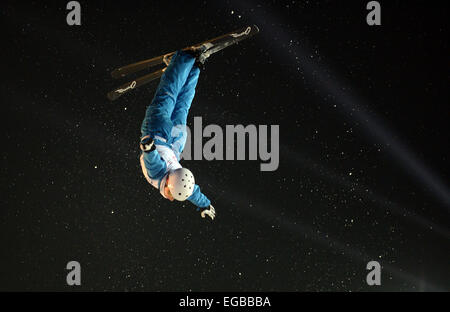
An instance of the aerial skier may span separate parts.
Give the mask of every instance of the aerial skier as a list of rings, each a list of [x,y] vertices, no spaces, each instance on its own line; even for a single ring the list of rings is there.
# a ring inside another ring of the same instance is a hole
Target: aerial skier
[[[144,176],[151,185],[158,189],[163,197],[171,201],[183,201],[187,200],[194,204],[201,213],[202,218],[208,217],[215,219],[215,210],[210,201],[201,191],[199,186],[195,182],[194,176],[190,170],[182,167],[179,161],[187,139],[186,125],[188,113],[193,99],[200,72],[197,60],[200,56],[202,50],[193,48],[188,50],[178,51],[173,55],[169,64],[162,76],[154,97],[146,112],[141,128],[141,136],[140,147],[142,151],[140,162]]]
[[[144,61],[128,65],[115,70],[111,73],[114,78],[124,77],[129,74],[155,65],[165,63],[167,67],[127,83],[108,93],[108,98],[113,101],[125,93],[157,78],[161,77],[158,87],[151,103],[147,108],[141,127],[140,147],[141,151],[140,160],[142,171],[147,181],[158,190],[163,197],[171,201],[183,201],[188,200],[196,206],[202,218],[209,217],[214,220],[216,212],[209,199],[201,192],[200,188],[195,182],[195,178],[190,170],[181,166],[180,159],[187,138],[186,121],[193,99],[200,72],[199,66],[211,55],[227,47],[252,36],[259,32],[258,26],[253,25],[178,51],[167,54]]]

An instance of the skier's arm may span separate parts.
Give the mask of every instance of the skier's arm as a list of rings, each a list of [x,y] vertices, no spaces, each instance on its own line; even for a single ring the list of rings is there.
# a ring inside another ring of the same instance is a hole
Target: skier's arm
[[[194,190],[190,197],[187,198],[190,202],[197,206],[197,211],[204,209],[210,206],[211,203],[209,199],[202,193],[201,194],[200,188],[196,183],[194,186]]]
[[[161,158],[159,154],[155,149],[154,151],[148,152],[144,152],[143,155],[145,166],[149,174],[149,177],[153,179],[157,179],[161,177],[165,174],[166,170],[166,164]]]
[[[143,159],[145,167],[149,174],[150,178],[160,178],[165,174],[167,166],[165,162],[161,157],[156,149],[152,139],[148,136],[141,139],[141,149],[143,152]]]
[[[194,186],[194,191],[188,199],[190,202],[197,206],[197,211],[201,211],[201,218],[205,218],[206,215],[210,217],[213,221],[215,217],[215,210],[210,201],[205,195],[201,193],[200,188],[196,183]]]

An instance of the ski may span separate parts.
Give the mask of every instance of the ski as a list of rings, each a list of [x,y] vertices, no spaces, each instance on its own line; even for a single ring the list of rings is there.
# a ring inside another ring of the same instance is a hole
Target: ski
[[[226,34],[193,46],[196,47],[203,47],[207,50],[201,54],[200,59],[200,63],[207,59],[211,55],[220,51],[243,40],[251,37],[258,33],[260,29],[256,25],[252,25],[230,33]]]
[[[131,90],[146,84],[161,77],[166,68],[163,68],[159,70],[141,77],[134,80],[126,83],[111,91],[107,94],[108,99],[112,101],[116,100],[118,98],[122,95],[130,91]]]
[[[198,60],[203,63],[211,55],[220,51],[243,40],[251,37],[260,31],[256,25],[252,25],[203,42],[188,47],[183,49],[184,50],[194,47],[203,50]],[[175,52],[171,52],[163,55],[124,66],[116,69],[111,72],[111,76],[116,79],[125,77],[131,74],[162,64],[168,66],[172,57]],[[107,94],[108,97],[112,102],[122,95],[136,88],[146,84],[160,77],[164,71],[166,67],[152,73],[126,83]]]
[[[133,73],[152,67],[159,65],[164,63],[164,59],[167,58],[171,57],[174,53],[173,52],[168,54],[159,56],[146,60],[135,63],[121,67],[116,69],[111,72],[111,76],[116,79],[121,78]]]

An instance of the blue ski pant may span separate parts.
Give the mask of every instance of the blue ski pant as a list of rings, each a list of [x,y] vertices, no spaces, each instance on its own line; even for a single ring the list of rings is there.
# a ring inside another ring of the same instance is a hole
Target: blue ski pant
[[[186,52],[181,51],[177,51],[173,56],[169,65],[163,74],[151,104],[147,107],[145,117],[142,123],[141,130],[141,138],[145,136],[149,135],[153,138],[158,137],[163,138],[168,145],[176,144],[177,154],[183,151],[187,136],[185,127],[189,110],[195,94],[195,88],[199,79],[200,69],[196,66],[194,66],[195,58]]]

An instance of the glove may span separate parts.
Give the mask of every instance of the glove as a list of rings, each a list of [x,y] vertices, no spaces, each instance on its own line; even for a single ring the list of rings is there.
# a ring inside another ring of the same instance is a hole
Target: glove
[[[216,214],[215,211],[214,207],[211,204],[208,208],[204,208],[204,210],[202,210],[201,215],[202,218],[205,218],[206,215],[210,217],[213,221],[214,219]]]
[[[149,152],[154,150],[156,147],[152,138],[148,135],[141,139],[140,145],[140,149],[145,152]]]

